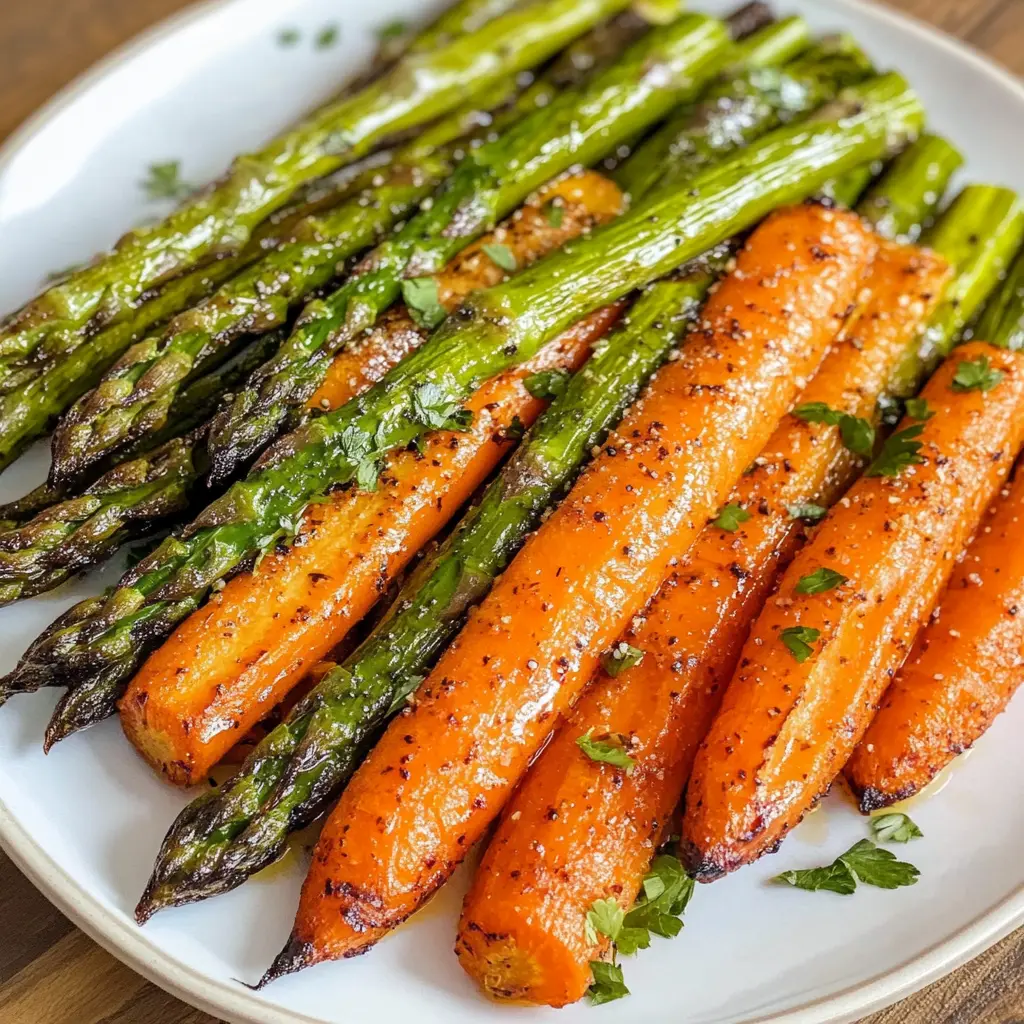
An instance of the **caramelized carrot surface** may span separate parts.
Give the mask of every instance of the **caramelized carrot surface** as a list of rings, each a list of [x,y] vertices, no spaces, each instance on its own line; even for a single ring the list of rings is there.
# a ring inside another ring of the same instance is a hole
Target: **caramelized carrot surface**
[[[753,627],[720,712],[697,755],[687,794],[681,851],[702,880],[711,880],[773,850],[829,787],[869,725],[885,687],[901,665],[988,502],[1004,480],[1024,436],[1024,357],[975,342],[956,351],[940,368],[922,394],[935,415],[922,424],[906,419],[899,429],[920,428],[920,462],[904,465],[897,476],[864,476],[838,504],[784,574],[777,596],[769,600]],[[959,364],[985,356],[1005,376],[988,392],[953,390]],[[800,593],[812,576],[825,569],[845,578],[830,589]]]
[[[549,732],[592,676],[601,655],[654,594],[677,552],[689,546],[768,438],[797,393],[797,382],[814,372],[840,328],[843,313],[858,294],[877,245],[858,218],[811,205],[776,213],[756,231],[739,257],[737,269],[710,298],[701,326],[656,377],[564,501],[521,551],[421,687],[414,707],[396,718],[350,783],[325,828],[305,884],[293,936],[269,976],[365,950],[423,903],[446,879],[495,817]]]
[[[597,899],[614,898],[627,910],[637,897],[645,873],[686,784],[698,745],[710,727],[750,627],[783,565],[803,539],[804,527],[790,509],[807,503],[830,504],[847,485],[856,467],[835,426],[809,423],[787,415],[728,500],[751,515],[733,533],[711,524],[622,640],[643,654],[643,661],[614,678],[601,671],[508,803],[465,901],[456,947],[462,965],[491,997],[559,1006],[581,999],[591,982],[590,962],[605,954],[608,940],[590,943],[585,930],[586,913]],[[941,258],[907,247],[884,243],[866,282],[871,293],[800,398],[856,416],[872,417],[879,393],[941,298],[950,269]],[[628,771],[588,758],[577,742],[583,735],[621,746],[634,763]]]
[[[623,195],[616,185],[598,172],[584,171],[560,179],[548,185],[493,232],[467,248],[437,276],[439,303],[451,313],[472,291],[496,285],[504,279],[505,273],[483,249],[494,242],[508,247],[519,266],[525,266],[587,230],[618,215],[623,209]],[[386,313],[376,328],[357,344],[336,356],[325,380],[309,403],[313,409],[337,408],[381,379],[388,371],[424,341],[428,333],[414,321],[403,306]],[[554,201],[563,208],[562,218],[553,225],[546,206]]]
[[[911,797],[929,783],[953,759],[976,742],[1008,704],[1024,678],[1024,546],[1020,542],[1024,522],[1024,474],[1018,469],[1015,481],[1001,493],[954,572],[935,615],[919,637],[911,655],[884,696],[882,706],[847,765],[846,775],[865,813]]]
[[[343,491],[306,511],[295,545],[265,558],[256,571],[237,576],[191,617],[147,660],[121,700],[121,722],[128,737],[150,764],[174,785],[198,783],[233,746],[300,682],[309,669],[332,651],[386,590],[388,583],[441,528],[484,481],[510,447],[506,432],[516,420],[528,426],[544,407],[521,386],[525,376],[544,368],[576,369],[621,313],[621,304],[594,313],[543,350],[530,364],[486,383],[465,406],[475,414],[469,432],[431,434],[422,457],[412,452],[393,453],[376,492]],[[610,183],[589,172],[556,186],[579,201],[572,222],[576,236],[607,213]],[[538,236],[525,231],[518,236],[533,257],[563,241],[568,214],[557,232],[543,217],[535,223]],[[596,212],[583,214],[592,192]],[[367,348],[361,350],[367,359],[378,359],[379,353]],[[460,281],[469,277],[462,265]]]

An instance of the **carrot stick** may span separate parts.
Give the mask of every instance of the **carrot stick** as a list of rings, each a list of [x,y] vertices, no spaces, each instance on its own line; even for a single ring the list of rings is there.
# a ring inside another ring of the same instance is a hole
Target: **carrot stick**
[[[368,493],[350,488],[309,509],[299,529],[299,539],[285,553],[268,555],[255,571],[234,577],[208,604],[190,616],[148,660],[132,681],[120,704],[123,729],[145,759],[172,784],[191,785],[205,778],[211,768],[301,680],[309,668],[328,655],[380,597],[388,583],[445,524],[491,472],[512,444],[507,432],[517,421],[528,426],[544,407],[523,388],[522,380],[543,368],[576,369],[587,356],[594,341],[610,328],[622,309],[617,305],[593,314],[547,347],[531,363],[486,383],[466,405],[475,417],[469,432],[440,431],[430,438],[422,455],[406,451],[389,456],[379,490]],[[530,217],[534,230],[516,232],[524,256],[563,242],[567,221],[576,235],[608,214],[609,183],[599,175],[588,172],[556,186],[559,196],[574,195],[560,227]],[[369,345],[362,350],[368,360],[379,362],[380,352]],[[460,263],[461,281],[472,277]]]
[[[882,706],[845,768],[846,776],[866,813],[915,795],[958,755],[973,745],[1006,707],[1024,678],[1024,547],[1019,543],[1024,516],[1024,473],[1018,472],[1015,482],[1003,492],[952,577],[935,616],[920,635],[910,657],[885,694]]]
[[[588,942],[584,917],[597,899],[613,898],[627,911],[638,896],[642,880],[685,786],[699,744],[708,731],[749,630],[779,572],[803,539],[803,523],[792,513],[813,504],[830,504],[845,488],[859,465],[842,443],[838,425],[811,424],[789,414],[729,498],[729,504],[750,514],[734,531],[710,524],[621,641],[644,655],[640,663],[614,677],[602,671],[534,765],[506,807],[464,904],[456,947],[462,966],[491,997],[559,1006],[579,1000],[592,982],[590,963],[607,952],[607,940]],[[950,268],[940,257],[905,246],[883,243],[868,278],[869,297],[799,399],[858,417],[874,417],[878,396],[940,301]],[[634,764],[628,770],[591,759],[577,743],[585,735],[622,748]]]
[[[317,962],[361,953],[416,909],[443,883],[495,816],[560,715],[568,709],[632,614],[653,596],[675,551],[688,546],[764,443],[797,392],[797,380],[813,372],[840,328],[841,315],[856,295],[877,246],[870,233],[855,216],[809,205],[776,213],[757,229],[730,274],[709,301],[701,327],[659,373],[564,501],[521,551],[419,690],[415,707],[396,718],[348,786],[321,837],[304,890],[292,938],[264,980]]]
[[[438,302],[450,313],[473,291],[493,286],[503,281],[507,273],[488,254],[485,248],[496,244],[508,247],[518,266],[527,266],[597,223],[608,220],[622,212],[623,194],[612,181],[591,170],[561,178],[547,186],[494,231],[466,248],[437,277]],[[322,385],[310,401],[311,409],[335,409],[379,380],[391,368],[422,343],[426,335],[403,306],[389,311],[367,336],[335,358]],[[555,217],[550,214],[553,209],[563,211]]]
[[[774,849],[826,791],[868,727],[884,688],[902,663],[918,631],[931,612],[965,542],[976,527],[985,506],[1005,478],[1024,436],[1024,356],[973,342],[954,353],[940,368],[922,394],[934,415],[924,423],[906,419],[871,469],[838,504],[784,574],[776,597],[769,601],[753,626],[719,714],[698,753],[689,784],[681,851],[700,880],[711,880]],[[960,364],[984,357],[1004,376],[989,391],[956,391],[953,386]],[[841,574],[825,588],[821,570]],[[899,475],[878,475],[884,466]]]

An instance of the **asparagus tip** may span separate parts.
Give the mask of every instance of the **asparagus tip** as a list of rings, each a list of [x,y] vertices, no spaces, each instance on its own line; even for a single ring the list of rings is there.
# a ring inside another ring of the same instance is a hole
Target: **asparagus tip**
[[[256,991],[261,990],[272,982],[288,974],[297,972],[318,963],[323,958],[318,955],[312,943],[300,939],[293,934],[285,946],[275,959],[271,966],[256,985],[249,987]]]

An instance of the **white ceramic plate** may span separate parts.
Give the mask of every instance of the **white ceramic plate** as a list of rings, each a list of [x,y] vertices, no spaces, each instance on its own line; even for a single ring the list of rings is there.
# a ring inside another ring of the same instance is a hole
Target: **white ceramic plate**
[[[848,803],[835,796],[788,840],[782,853],[696,893],[682,936],[655,945],[625,965],[632,998],[598,1009],[580,1006],[561,1012],[561,1021],[632,1020],[697,1024],[762,1021],[838,1022],[856,1019],[941,976],[1024,922],[1024,807],[1018,797],[1024,771],[1024,703],[1018,702],[951,777],[942,792],[921,800],[913,814],[927,836],[906,851],[923,872],[917,886],[895,892],[865,889],[848,898],[767,886],[780,869],[826,863],[867,831]],[[160,783],[133,753],[112,721],[42,756],[38,743],[55,695],[15,699],[0,715],[0,843],[51,899],[98,941],[155,982],[219,1017],[245,1022],[480,1022],[552,1020],[551,1011],[499,1008],[480,998],[450,952],[464,875],[449,885],[431,906],[364,958],[312,969],[254,995],[236,980],[255,981],[287,936],[303,873],[302,852],[226,897],[159,916],[143,931],[129,916],[166,827],[187,798]],[[59,99],[9,142],[0,159],[0,310],[8,310],[37,291],[46,274],[108,245],[120,231],[164,209],[146,202],[138,183],[152,162],[178,158],[189,181],[210,179],[237,152],[250,148],[326,97],[373,49],[373,27],[426,6],[418,0],[233,0],[192,11],[121,52]],[[940,131],[950,134],[970,156],[970,176],[1024,188],[1024,88],[964,48],[880,9],[844,0],[779,0],[780,6],[801,11],[820,29],[850,29],[883,65],[899,65],[918,86]],[[6,671],[34,635],[72,602],[98,588],[97,578],[0,613],[0,671]],[[1,477],[0,500],[16,496],[44,475],[45,451],[40,448]],[[314,36],[336,22],[340,44],[318,51]],[[299,44],[282,48],[277,34],[293,26],[302,32]],[[728,3],[696,0],[694,6],[721,12]]]

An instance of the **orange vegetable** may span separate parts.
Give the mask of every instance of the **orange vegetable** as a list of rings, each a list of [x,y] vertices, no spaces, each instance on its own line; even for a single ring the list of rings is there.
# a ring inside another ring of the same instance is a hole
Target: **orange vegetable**
[[[885,687],[901,665],[988,502],[1006,476],[1024,436],[1024,357],[974,342],[958,350],[942,366],[922,394],[936,414],[921,425],[906,420],[901,427],[919,426],[922,463],[903,467],[898,476],[865,476],[835,508],[784,574],[777,597],[770,599],[753,627],[720,712],[697,756],[689,784],[681,849],[691,868],[707,881],[773,850],[829,787],[869,725]],[[1006,376],[990,391],[956,392],[951,386],[959,364],[984,355]],[[799,593],[798,582],[824,568],[839,573],[847,581],[822,593]],[[794,628],[812,632],[793,635]]]
[[[471,430],[455,434],[442,431],[429,436],[423,457],[411,452],[392,453],[377,492],[346,490],[307,510],[295,545],[266,557],[256,571],[236,576],[202,608],[189,617],[147,661],[132,681],[120,704],[123,729],[146,760],[172,783],[185,786],[200,782],[231,748],[302,680],[311,667],[329,654],[384,593],[389,582],[451,518],[494,469],[511,445],[505,433],[516,419],[528,426],[544,407],[523,388],[522,379],[541,368],[577,368],[622,312],[620,303],[592,315],[548,346],[529,364],[486,383],[466,406],[475,414]],[[579,199],[572,222],[577,235],[608,210],[609,181],[589,172],[570,181]],[[552,246],[563,240],[569,205],[562,227],[556,231],[543,218],[533,223],[539,234],[521,233],[519,255],[539,253],[543,233]],[[582,215],[592,183],[596,214]],[[569,190],[569,180],[556,187]]]
[[[813,372],[839,329],[841,313],[856,296],[877,245],[857,217],[810,205],[774,214],[756,231],[738,260],[738,267],[709,300],[703,322],[677,358],[662,369],[561,505],[527,543],[421,687],[414,708],[398,716],[353,778],[322,833],[303,892],[293,936],[267,978],[314,963],[361,952],[419,907],[446,879],[495,817],[551,730],[589,680],[602,654],[656,591],[676,551],[685,550],[753,459],[796,394],[797,380]]]
[[[698,746],[709,729],[748,632],[778,574],[803,538],[803,527],[789,509],[802,503],[831,503],[847,485],[857,465],[842,444],[837,426],[810,424],[790,414],[783,421],[728,500],[751,514],[733,533],[710,524],[622,641],[643,653],[643,661],[614,678],[601,671],[508,803],[465,901],[456,947],[462,965],[491,997],[559,1006],[581,999],[591,982],[590,963],[606,951],[607,939],[593,945],[586,939],[585,915],[597,899],[614,898],[626,909],[633,905],[650,862],[684,790]],[[940,299],[950,269],[939,257],[910,248],[883,242],[868,279],[870,298],[861,305],[844,341],[835,346],[800,398],[857,416],[873,417],[879,394]],[[620,744],[634,763],[629,771],[590,759],[576,741],[587,733],[595,740]]]
[[[1007,705],[1024,678],[1024,546],[1020,542],[1024,513],[1024,473],[1018,472],[1015,481],[1002,492],[962,561],[958,563],[936,614],[918,638],[912,654],[884,696],[882,706],[847,765],[846,776],[866,813],[910,797],[929,783],[953,759],[978,740]]]
[[[492,233],[473,244],[453,260],[437,278],[439,302],[448,312],[454,311],[471,292],[501,283],[506,274],[483,249],[494,242],[508,246],[520,267],[528,265],[598,223],[614,218],[623,210],[623,194],[613,182],[595,171],[584,171],[557,180],[543,189]],[[326,378],[309,403],[312,408],[337,408],[381,379],[388,370],[421,344],[427,335],[402,306],[388,312],[371,333],[335,358]],[[557,228],[551,225],[545,206],[557,197],[563,205],[564,215]]]

